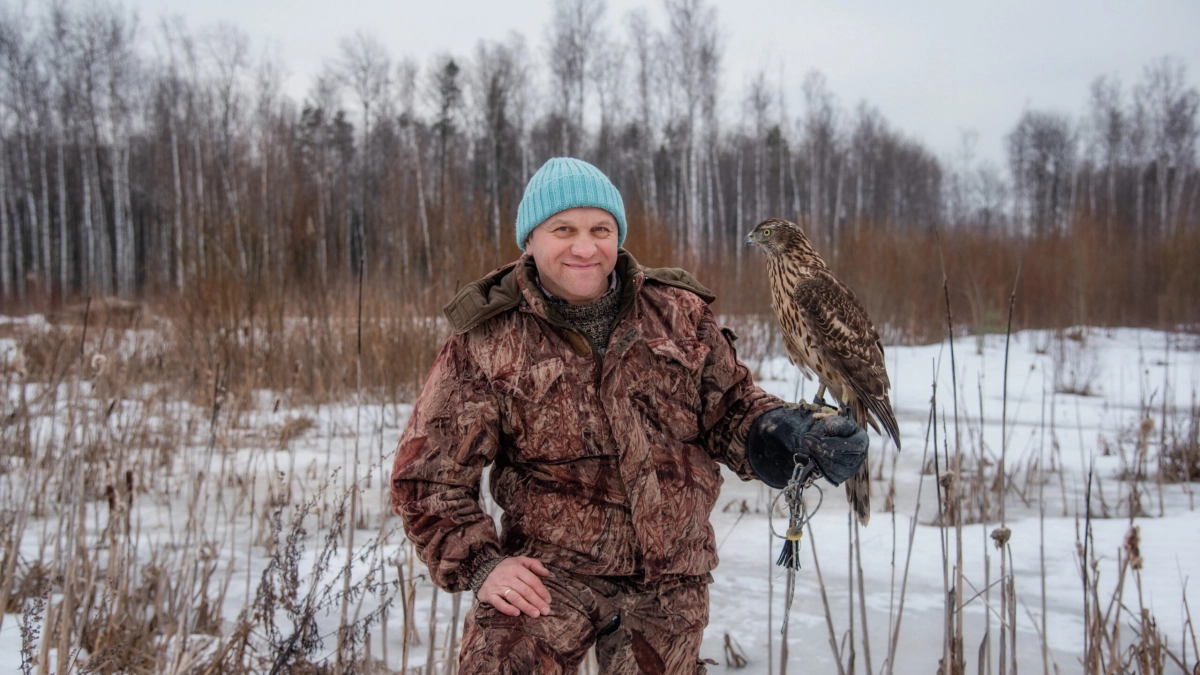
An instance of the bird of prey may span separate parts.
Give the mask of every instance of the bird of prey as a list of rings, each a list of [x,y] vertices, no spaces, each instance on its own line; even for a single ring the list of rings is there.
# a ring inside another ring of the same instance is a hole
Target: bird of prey
[[[803,371],[814,372],[819,379],[818,404],[826,389],[847,409],[858,424],[880,430],[880,424],[900,449],[899,429],[888,396],[890,382],[885,367],[883,345],[866,312],[850,289],[833,275],[798,225],[781,219],[769,219],[757,225],[744,239],[745,246],[756,245],[766,253],[773,311],[783,331],[785,346],[791,361]],[[870,465],[865,461],[854,477],[846,481],[847,498],[860,522],[866,526],[870,516]]]

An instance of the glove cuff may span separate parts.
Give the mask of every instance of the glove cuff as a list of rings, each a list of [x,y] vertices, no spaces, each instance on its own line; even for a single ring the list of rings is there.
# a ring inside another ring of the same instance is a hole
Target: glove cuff
[[[776,489],[784,489],[792,477],[797,463],[806,464],[809,459],[798,439],[811,423],[809,412],[785,406],[771,410],[759,416],[752,425],[747,441],[747,453],[750,466],[755,475],[770,487]]]

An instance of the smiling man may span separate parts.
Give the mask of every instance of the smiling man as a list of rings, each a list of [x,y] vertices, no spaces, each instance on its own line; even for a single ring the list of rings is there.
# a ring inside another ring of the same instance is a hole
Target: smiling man
[[[702,673],[699,650],[708,615],[708,588],[718,555],[709,517],[722,483],[719,461],[747,480],[757,477],[777,486],[786,482],[797,462],[813,462],[829,482],[840,483],[859,467],[854,463],[824,466],[822,456],[866,453],[867,434],[844,416],[816,419],[757,388],[733,350],[733,333],[719,326],[708,306],[715,298],[686,271],[641,267],[622,246],[628,226],[618,189],[596,167],[574,158],[552,158],[531,178],[517,212],[516,237],[524,256],[463,289],[445,310],[454,332],[435,361],[399,443],[391,480],[392,503],[436,584],[449,591],[475,590],[477,602],[467,615],[460,661],[460,673],[573,673],[594,643],[602,673]],[[480,503],[480,475],[489,464],[491,493],[503,513],[500,534]]]
[[[618,224],[610,212],[594,207],[573,207],[557,213],[531,233],[527,245],[527,250],[534,259],[542,286],[551,295],[574,305],[587,304],[602,297],[617,280],[614,276],[609,282],[616,263],[618,232]]]

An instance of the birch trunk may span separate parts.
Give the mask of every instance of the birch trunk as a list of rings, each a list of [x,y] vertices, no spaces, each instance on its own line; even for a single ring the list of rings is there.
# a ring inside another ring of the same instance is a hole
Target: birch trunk
[[[1145,235],[1145,224],[1144,209],[1145,205],[1144,192],[1145,177],[1144,172],[1144,168],[1139,167],[1136,173],[1135,212],[1135,221],[1136,233],[1135,238],[1139,246],[1139,252]]]
[[[489,191],[491,195],[492,207],[492,216],[493,242],[499,249],[501,238],[501,228],[498,181],[500,148],[498,136],[493,135],[493,145],[489,163]]]
[[[137,244],[132,215],[132,207],[129,176],[129,165],[130,149],[127,137],[121,155],[121,178],[119,200],[123,202],[123,225],[125,229],[125,258],[124,263],[126,292],[131,294],[136,291],[137,275],[137,269],[136,248]]]
[[[725,206],[721,179],[720,164],[720,158],[715,145],[710,150],[713,181],[712,190],[714,194],[716,205],[716,212],[713,226],[721,236],[727,234],[727,230],[725,218],[727,217]],[[744,227],[742,223],[735,223],[735,232],[740,232],[740,228]],[[738,244],[736,248],[740,251],[742,247]]]
[[[270,237],[272,218],[269,195],[268,184],[270,169],[271,152],[265,140],[262,154],[260,172],[260,205],[261,219],[258,225],[261,243],[261,254],[255,258],[261,261],[257,266],[259,275],[265,274],[269,281],[271,274],[271,242]]]
[[[700,204],[703,215],[703,231],[706,250],[710,249],[714,241],[713,212],[714,206],[713,202],[712,169],[709,152],[703,151],[700,155],[700,170],[698,188],[701,192]]]
[[[782,131],[783,125],[781,125],[781,142],[778,157],[778,193],[776,203],[776,208],[772,215],[774,216],[783,217],[786,189],[786,184],[785,163],[787,159],[786,147],[782,137]]]
[[[736,179],[735,183],[736,189],[736,218],[738,223],[745,227],[744,201],[743,198],[743,153],[740,144],[736,156]],[[742,248],[738,246],[738,257],[740,260]]]
[[[113,265],[112,250],[102,196],[100,170],[99,153],[97,145],[93,144],[91,148],[92,171],[90,175],[91,187],[95,198],[92,202],[93,228],[93,238],[95,242],[95,281],[97,285],[96,290],[103,294],[111,294]]]
[[[795,163],[789,159],[788,166],[788,171],[793,191],[792,213],[798,222],[801,221],[801,192],[795,168]]]
[[[699,180],[695,144],[692,138],[691,128],[689,126],[688,161],[688,171],[687,175],[688,183],[688,222],[692,235],[692,252],[696,251],[700,237],[699,194],[698,196]]]
[[[81,209],[84,246],[84,253],[81,257],[81,286],[85,295],[89,295],[95,290],[97,269],[96,262],[96,239],[94,230],[93,215],[91,199],[91,182],[89,154],[81,148],[80,154],[82,201]]]
[[[1116,220],[1116,169],[1115,162],[1110,161],[1107,174],[1107,194],[1108,198],[1106,223],[1106,233],[1111,243]]]
[[[831,215],[831,228],[834,233],[835,243],[835,252],[840,244],[840,240],[842,235],[840,214],[842,209],[842,200],[844,177],[845,161],[839,163],[836,183],[835,194],[834,209]]]
[[[112,195],[113,211],[114,267],[116,281],[116,287],[117,295],[122,298],[128,298],[129,290],[126,286],[125,249],[128,244],[124,224],[124,209],[120,176],[122,163],[122,152],[114,134],[114,140],[111,155],[111,170],[110,174]]]
[[[863,172],[861,166],[856,172],[855,205],[854,231],[857,233],[862,227],[861,219],[862,215],[863,189]]]
[[[242,211],[240,204],[240,199],[236,187],[230,179],[226,167],[221,167],[220,172],[221,181],[225,190],[232,221],[234,241],[237,253],[238,269],[244,278],[248,273],[248,264],[241,221]]]
[[[1177,165],[1174,182],[1174,196],[1171,200],[1170,207],[1170,216],[1171,228],[1174,233],[1178,233],[1183,230],[1185,223],[1183,219],[1184,211],[1182,207],[1183,193],[1185,181],[1186,173],[1182,165]]]
[[[14,216],[12,221],[14,272],[17,299],[23,303],[25,299],[26,284],[24,264],[24,251],[22,225],[14,206]],[[0,208],[8,209],[8,203],[0,204]]]
[[[21,138],[21,153],[22,169],[27,216],[26,221],[29,225],[31,256],[31,266],[30,271],[34,276],[35,280],[42,273],[41,254],[39,243],[39,236],[40,228],[36,196],[34,192],[28,148],[28,134],[22,133]],[[24,277],[20,283],[24,285]]]
[[[327,268],[328,264],[327,243],[328,231],[326,217],[327,208],[326,203],[327,198],[323,166],[316,171],[317,189],[317,254],[317,262],[322,288],[327,287]]]
[[[755,202],[754,215],[754,221],[759,222],[763,220],[761,193],[761,188],[762,180],[761,176],[762,170],[762,155],[760,139],[755,138],[754,177],[754,198]]]
[[[415,137],[415,131],[410,130],[410,143],[414,156],[414,163],[418,203],[418,217],[420,225],[424,252],[424,266],[427,279],[432,277],[432,251],[429,230],[429,223],[424,192],[422,167],[420,150]]]
[[[821,201],[820,197],[819,162],[814,161],[810,170],[809,189],[809,203],[808,208],[810,224],[813,229],[819,232],[820,228],[819,217]]]
[[[198,135],[194,135],[192,139],[195,165],[196,183],[195,187],[196,193],[195,203],[196,207],[196,217],[194,223],[194,228],[196,243],[196,255],[192,257],[192,277],[197,278],[206,257],[206,213],[205,190],[201,147]]]
[[[184,281],[183,266],[184,262],[183,251],[183,195],[177,131],[177,126],[173,110],[170,115],[169,128],[171,148],[173,179],[174,201],[172,228],[172,246],[174,254],[173,282],[176,290],[182,290]]]
[[[9,262],[11,256],[9,224],[7,207],[6,164],[4,156],[4,144],[0,139],[0,289],[5,299],[13,297],[13,281],[11,273],[12,269]]]
[[[1170,236],[1170,227],[1168,210],[1169,206],[1168,196],[1169,194],[1166,174],[1167,170],[1165,155],[1160,154],[1158,165],[1156,172],[1156,183],[1159,199],[1159,211],[1158,215],[1159,231],[1160,236]]]
[[[71,263],[68,230],[66,201],[67,197],[64,152],[62,130],[60,130],[57,140],[56,159],[57,167],[57,202],[59,241],[59,257],[60,261],[59,270],[60,277],[59,284],[61,294],[66,295],[70,287],[70,273]]]
[[[1187,222],[1195,222],[1197,219],[1196,207],[1200,201],[1200,176],[1193,176],[1191,195],[1188,201],[1188,206],[1181,216],[1181,225]]]
[[[651,143],[648,147],[646,155],[646,166],[648,185],[648,198],[650,206],[649,212],[653,217],[657,217],[657,207],[658,205],[656,172],[653,154],[653,147]]]
[[[46,162],[46,150],[44,142],[39,142],[39,172],[41,192],[42,195],[40,221],[42,223],[41,232],[44,268],[42,277],[43,291],[49,294],[52,290],[53,276],[53,251],[51,237],[51,226],[48,181]]]
[[[737,148],[735,171],[735,218],[740,227],[746,227],[743,208],[743,155],[742,144],[739,140]],[[735,277],[740,285],[742,277],[742,271],[744,252],[744,246],[737,244],[735,260]]]

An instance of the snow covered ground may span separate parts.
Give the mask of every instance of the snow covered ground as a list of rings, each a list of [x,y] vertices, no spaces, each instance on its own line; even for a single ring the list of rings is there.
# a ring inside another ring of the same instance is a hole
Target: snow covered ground
[[[1139,425],[1147,414],[1155,423],[1147,447],[1152,471],[1165,409],[1169,430],[1184,433],[1200,397],[1200,337],[1143,330],[1087,329],[1060,334],[1031,330],[1013,336],[1008,369],[1007,428],[1002,434],[1005,336],[956,338],[957,390],[951,374],[949,344],[886,349],[904,450],[899,453],[872,434],[872,462],[884,464],[873,494],[874,513],[860,540],[871,673],[883,670],[907,571],[895,672],[935,672],[941,654],[944,607],[942,529],[932,525],[938,511],[935,480],[923,469],[955,434],[955,390],[959,436],[965,453],[987,457],[993,471],[1006,439],[1005,461],[1016,489],[1006,503],[1018,621],[1017,658],[1021,671],[1040,672],[1043,593],[1048,654],[1060,673],[1082,672],[1084,593],[1077,550],[1089,470],[1093,474],[1091,524],[1100,573],[1099,598],[1106,603],[1118,580],[1118,554],[1129,527],[1129,485],[1119,479],[1136,454]],[[326,504],[339,492],[359,452],[360,518],[354,546],[363,547],[382,530],[388,533],[378,550],[394,583],[395,563],[409,552],[392,516],[381,522],[380,464],[386,466],[409,411],[409,406],[345,405],[304,408],[274,405],[278,395],[263,391],[259,407],[238,420],[207,468],[236,480],[250,480],[259,501],[252,509],[236,504],[211,481],[211,537],[220,567],[217,578],[230,574],[222,611],[226,631],[253,596],[268,562],[269,498],[291,485],[291,506],[313,497],[327,480]],[[712,522],[720,547],[702,656],[719,662],[709,672],[725,672],[725,635],[747,658],[744,674],[778,670],[786,573],[773,564],[781,544],[768,533],[767,510],[774,493],[729,474]],[[1155,485],[1152,475],[1139,491],[1142,514],[1132,520],[1141,533],[1141,597],[1176,654],[1182,654],[1186,625],[1183,592],[1200,613],[1194,578],[1200,573],[1200,520],[1194,493],[1200,483]],[[812,521],[813,538],[805,535],[788,636],[789,670],[808,673],[837,673],[813,555],[815,544],[837,642],[848,640],[850,540],[846,504],[840,490],[826,489],[824,504]],[[188,518],[189,477],[202,468],[207,456],[196,446],[155,498],[135,500],[131,516],[143,552],[174,546]],[[963,570],[969,599],[1000,578],[1000,557],[989,536],[1000,523],[993,519],[963,527]],[[975,671],[985,631],[990,624],[991,662],[997,661],[999,633],[999,597],[998,585],[972,599],[964,611],[966,668]],[[816,392],[783,357],[752,364],[762,387],[786,399],[809,398]],[[0,630],[0,673],[20,668],[20,615],[7,615]],[[372,628],[372,651],[378,658],[386,631],[388,666],[398,670],[401,649],[398,605],[383,626]],[[309,522],[302,572],[317,559],[329,510],[319,508]],[[21,544],[24,558],[35,559],[52,525],[34,518]],[[424,641],[428,631],[431,585],[419,578],[414,621]],[[277,434],[262,433],[303,417],[315,424],[283,449]],[[854,596],[856,672],[867,667],[860,602]],[[444,595],[438,603],[437,645],[445,645],[453,605]],[[374,550],[355,558],[353,580],[363,580],[381,561]],[[326,651],[333,649],[337,605],[321,618]],[[89,537],[98,538],[108,509],[97,502]],[[412,646],[409,667],[425,663],[427,643]],[[928,422],[936,382],[937,446]],[[895,512],[885,511],[887,482],[895,480]],[[0,476],[9,495],[21,475],[12,472]],[[1043,484],[1030,466],[1054,466]],[[1136,589],[1126,588],[1125,605],[1137,608]],[[339,570],[345,554],[339,551],[327,580]],[[376,598],[368,593],[361,611],[370,611]],[[916,523],[911,552],[907,543],[914,516]]]
[[[1197,338],[1138,330],[1086,331],[1084,341],[1054,339],[1054,334],[1033,330],[1012,336],[1008,373],[1008,467],[1024,466],[1057,443],[1062,476],[1051,474],[1040,504],[1034,485],[1027,504],[1013,497],[1006,504],[1018,608],[1018,660],[1021,670],[1041,672],[1042,551],[1044,547],[1047,642],[1060,673],[1080,672],[1084,638],[1083,589],[1076,548],[1089,466],[1094,465],[1092,529],[1101,570],[1100,599],[1107,601],[1117,580],[1117,555],[1130,524],[1127,511],[1113,505],[1128,488],[1116,480],[1123,463],[1115,447],[1117,439],[1130,437],[1147,407],[1159,422],[1163,401],[1184,418],[1197,403],[1200,369]],[[895,665],[897,672],[933,672],[941,655],[944,602],[940,529],[928,525],[937,513],[934,481],[921,470],[936,371],[939,419],[954,434],[949,344],[887,348],[887,360],[904,450],[895,458],[896,508],[894,514],[880,512],[882,490],[876,480],[871,525],[860,532],[872,665],[877,673],[886,656],[889,616],[899,599],[919,481],[924,480]],[[714,514],[713,525],[722,544],[704,653],[721,661],[722,636],[727,631],[752,658],[746,672],[766,672],[769,627],[780,625],[780,594],[786,573],[770,564],[779,547],[765,535],[766,489],[730,476],[722,493],[722,504],[744,499],[754,510],[739,521],[735,509]],[[1167,485],[1149,488],[1141,504],[1150,516],[1136,518],[1145,564],[1141,578],[1145,602],[1175,650],[1180,654],[1184,623],[1183,589],[1187,578],[1200,576],[1200,513],[1196,512],[1193,485]],[[1000,455],[1005,346],[1003,334],[978,341],[973,337],[955,340],[960,420],[965,445],[978,447],[980,434],[991,458]],[[807,540],[793,608],[789,663],[813,673],[836,673],[812,557],[811,541]],[[827,489],[825,504],[813,521],[819,559],[839,641],[847,629],[848,534],[845,499]],[[963,527],[964,566],[969,598],[999,577],[999,559],[989,537],[997,521]],[[965,652],[969,669],[974,670],[985,627],[985,601],[979,597],[965,608]],[[796,395],[794,369],[783,359],[765,365],[762,386],[783,398]],[[1054,394],[1055,370],[1062,385],[1090,385],[1092,396]],[[873,434],[873,457],[886,456],[884,476],[890,479],[892,452]],[[1103,489],[1111,518],[1096,518]],[[773,620],[765,612],[771,583],[775,593]],[[1200,600],[1192,580],[1188,594],[1193,606]],[[998,639],[998,618],[992,616],[992,640]],[[800,394],[811,396],[815,387],[806,381]],[[999,595],[994,588],[990,599],[998,611]],[[860,645],[856,657],[861,668],[865,657]],[[1126,594],[1125,603],[1136,605],[1136,595]],[[1039,504],[1045,505],[1045,521],[1039,518]],[[861,646],[861,625],[855,637]]]

